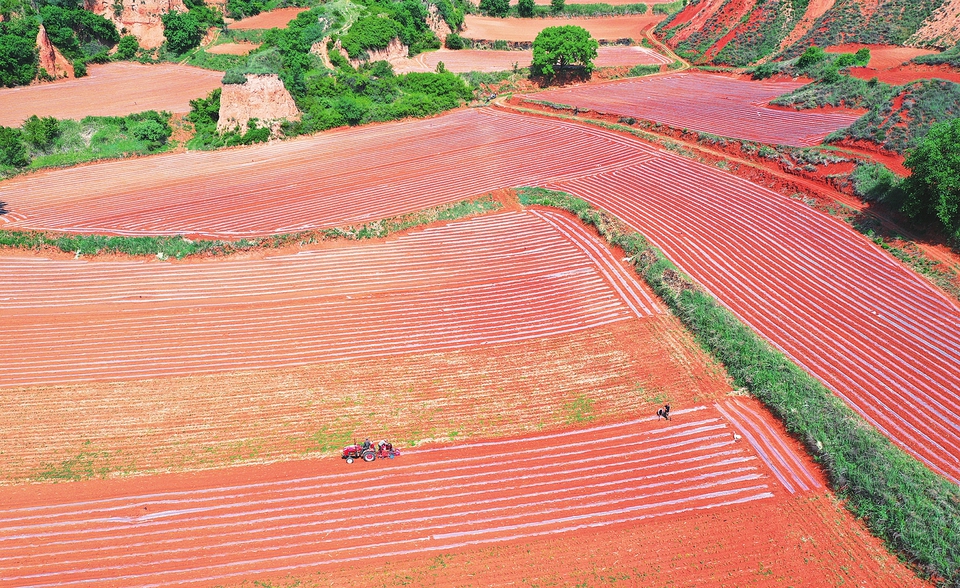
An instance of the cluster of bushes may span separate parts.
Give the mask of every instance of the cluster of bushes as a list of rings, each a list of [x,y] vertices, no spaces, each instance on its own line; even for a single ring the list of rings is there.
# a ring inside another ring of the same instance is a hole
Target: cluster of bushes
[[[482,14],[501,18],[512,16],[530,18],[562,15],[574,17],[579,16],[611,16],[633,14],[645,14],[648,9],[647,5],[643,3],[616,5],[604,3],[574,4],[567,5],[563,0],[552,0],[550,6],[540,6],[535,4],[534,0],[518,0],[515,6],[511,6],[509,0],[480,0],[479,9]]]
[[[86,76],[86,66],[90,63],[102,63],[110,60],[109,51],[121,41],[120,35],[113,23],[105,18],[83,9],[82,0],[42,0],[32,3],[22,3],[15,12],[5,10],[0,26],[0,85],[7,86],[25,85],[36,79],[50,79],[50,73],[39,69],[35,40],[42,22],[51,43],[72,63],[76,77]],[[124,45],[124,56],[131,41],[127,40]]]
[[[960,582],[960,488],[930,471],[926,466],[903,452],[815,379],[766,342],[708,294],[701,290],[640,235],[629,231],[615,218],[568,194],[533,188],[522,188],[521,203],[554,206],[571,211],[584,221],[597,227],[598,231],[633,260],[637,271],[693,333],[700,344],[723,364],[735,383],[762,401],[784,424],[788,431],[802,442],[825,469],[832,486],[850,511],[862,518],[873,533],[885,540],[892,550],[901,553],[926,576],[940,576],[951,586]]]
[[[939,54],[923,55],[915,57],[912,61],[917,64],[934,65],[948,65],[956,68],[960,68],[960,44],[959,44]]]
[[[408,52],[411,57],[426,50],[440,48],[440,40],[427,25],[428,10],[420,0],[404,0],[397,2],[375,2],[370,0],[366,6],[368,14],[353,24],[347,33],[339,37],[341,44],[351,58],[362,58],[367,51],[385,48],[393,38],[397,38],[409,48]],[[462,12],[460,18],[462,22]]]
[[[114,24],[105,18],[83,9],[82,3],[78,0],[60,0],[57,4],[51,3],[40,8],[39,12],[41,20],[51,41],[64,56],[71,60],[78,76],[84,74],[86,63],[102,63],[109,60],[108,51],[119,42],[120,36]]]
[[[188,12],[170,11],[161,17],[164,29],[167,50],[175,55],[181,55],[199,46],[208,28],[224,26],[223,15],[217,10],[209,7],[201,0],[185,0]]]
[[[329,128],[409,117],[425,117],[455,108],[472,97],[472,91],[460,76],[448,72],[395,75],[389,62],[382,61],[362,66],[356,71],[342,71],[336,74],[318,73],[308,77],[306,93],[297,101],[304,115],[299,122],[289,124],[284,131],[289,134],[311,133]]]
[[[884,101],[870,105],[870,111],[858,119],[849,127],[833,133],[827,137],[827,143],[850,139],[871,141],[890,151],[902,153],[916,146],[934,124],[960,117],[960,85],[947,81],[934,79],[914,82],[906,85],[891,88]]]
[[[39,28],[34,19],[16,19],[10,20],[4,19],[0,24],[0,86],[10,87],[28,84],[37,77],[38,69],[38,56],[35,41]]]
[[[800,56],[786,61],[765,63],[753,68],[752,75],[754,79],[764,79],[777,74],[782,74],[795,77],[802,76],[808,77],[818,81],[833,82],[843,75],[843,71],[851,67],[860,66],[865,66],[870,62],[871,54],[869,48],[863,48],[854,53],[827,53],[823,48],[816,46],[809,46]]]
[[[955,246],[960,246],[960,117],[932,125],[927,133],[907,155],[904,166],[911,170],[912,174],[903,180],[881,164],[859,164],[852,174],[854,188],[858,195],[868,200],[882,202],[906,214],[924,229],[935,229],[944,232]]]
[[[88,117],[80,121],[32,116],[18,128],[0,127],[0,175],[6,176],[28,167],[32,169],[68,165],[93,160],[159,152],[165,149],[172,132],[169,113],[148,111],[121,117]]]

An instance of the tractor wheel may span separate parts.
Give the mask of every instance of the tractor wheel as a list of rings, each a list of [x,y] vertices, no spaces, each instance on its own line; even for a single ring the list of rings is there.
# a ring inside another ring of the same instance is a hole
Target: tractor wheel
[[[352,464],[354,460],[355,459],[351,457],[349,457],[345,459],[347,464]]]
[[[376,453],[372,450],[367,450],[362,453],[362,459],[366,462],[373,462],[376,458]]]

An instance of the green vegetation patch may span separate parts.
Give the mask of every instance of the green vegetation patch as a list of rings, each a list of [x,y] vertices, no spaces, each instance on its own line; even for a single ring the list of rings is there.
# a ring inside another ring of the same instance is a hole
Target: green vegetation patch
[[[181,236],[145,237],[132,237],[52,233],[32,231],[0,231],[0,248],[28,250],[41,250],[48,248],[79,255],[120,254],[135,256],[155,256],[160,260],[204,256],[224,256],[253,250],[278,248],[296,244],[305,245],[333,239],[359,240],[384,238],[394,233],[438,221],[455,220],[499,209],[501,204],[488,195],[479,198],[431,208],[414,213],[359,225],[233,241],[203,239],[193,240]]]
[[[850,139],[873,141],[885,149],[898,153],[903,153],[916,146],[934,124],[960,117],[960,85],[947,81],[934,79],[914,82],[894,89],[882,103],[871,105],[871,110],[847,128],[833,133],[827,137],[827,143]]]
[[[172,131],[169,112],[146,111],[122,117],[87,117],[79,121],[32,116],[21,127],[13,129],[0,128],[0,178],[9,177],[23,171],[54,167],[62,167],[95,160],[118,158],[162,152],[171,148],[169,141]]]
[[[722,362],[738,387],[743,387],[760,400],[783,422],[789,432],[803,443],[828,474],[832,486],[847,507],[895,552],[900,554],[924,576],[942,578],[950,585],[960,584],[960,488],[930,471],[919,461],[904,453],[815,379],[786,358],[675,268],[665,256],[616,218],[569,194],[536,188],[520,188],[520,203],[558,207],[576,214],[583,222],[594,227],[612,244],[623,249],[634,263],[637,271],[693,333],[700,345]]]
[[[960,68],[960,43],[939,54],[923,55],[915,57],[912,61],[917,64],[932,65],[948,65],[955,68]]]

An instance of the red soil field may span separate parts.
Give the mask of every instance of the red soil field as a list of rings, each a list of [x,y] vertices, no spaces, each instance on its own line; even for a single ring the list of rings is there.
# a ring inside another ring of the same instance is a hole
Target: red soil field
[[[850,68],[850,74],[854,77],[867,80],[874,78],[886,83],[894,85],[901,85],[920,80],[937,78],[954,82],[960,83],[960,72],[947,65],[937,66],[911,64],[884,70],[878,70],[871,67],[858,67]]]
[[[334,459],[222,471],[198,476],[172,476],[12,489],[0,509],[0,582],[38,586],[105,585],[214,585],[263,578],[302,578],[308,582],[361,585],[391,578],[392,568],[414,568],[450,558],[446,573],[469,577],[479,574],[483,585],[515,583],[530,574],[583,574],[589,566],[611,566],[619,574],[659,574],[635,548],[656,544],[656,556],[678,577],[695,584],[722,577],[737,584],[834,582],[888,586],[920,585],[822,491],[820,479],[792,442],[776,443],[777,453],[752,443],[782,432],[755,403],[747,400],[677,411],[672,421],[635,421],[454,446],[416,448],[395,460],[347,465]],[[570,554],[574,565],[559,565],[553,556],[537,557],[539,569],[506,565],[545,545]],[[495,570],[475,563],[488,561],[493,547],[500,556]],[[723,416],[733,411],[745,424],[735,425]],[[623,558],[611,557],[611,548],[633,555]],[[575,543],[587,549],[568,550]]]
[[[772,144],[807,146],[819,144],[829,132],[851,125],[861,113],[818,113],[781,110],[765,107],[767,101],[804,85],[797,82],[748,81],[720,75],[684,72],[658,76],[651,76],[607,83],[568,87],[529,94],[529,98],[594,110],[602,113],[625,115],[669,125],[724,136]]]
[[[238,21],[233,22],[228,25],[228,29],[239,30],[269,29],[272,28],[286,28],[290,21],[296,18],[299,13],[308,10],[308,8],[296,7],[289,7],[285,8],[280,8]]]
[[[440,351],[559,335],[662,312],[651,293],[636,282],[626,267],[574,222],[551,211],[495,215],[436,227],[377,244],[300,253],[239,262],[180,264],[131,262],[99,263],[22,258],[0,258],[0,264],[19,277],[15,285],[0,285],[0,307],[11,314],[0,348],[9,361],[0,367],[0,387],[142,378],[294,366],[343,360]],[[55,345],[58,353],[45,353]]]
[[[246,55],[261,45],[258,44],[241,42],[239,43],[224,43],[214,46],[206,48],[205,52],[213,54]]]
[[[181,113],[190,112],[189,100],[205,96],[219,86],[223,73],[185,65],[165,64],[146,65],[122,62],[90,66],[88,76],[75,79],[66,79],[38,85],[0,89],[0,126],[18,126],[31,115],[50,116],[62,119],[81,119],[87,116],[124,116],[132,113],[153,110]]]
[[[230,230],[285,226],[294,228],[334,216],[386,217],[388,210],[412,210],[484,191],[482,187],[541,183],[571,190],[616,214],[658,242],[668,255],[753,327],[825,383],[888,436],[950,480],[960,480],[960,406],[952,392],[960,387],[960,310],[924,280],[847,227],[796,202],[717,170],[656,150],[636,140],[588,126],[486,110],[467,110],[432,119],[330,133],[306,140],[210,154],[153,157],[37,175],[8,182],[0,197],[16,215],[28,203],[60,213],[44,222],[103,230],[133,227],[148,233],[164,223],[183,231],[183,220],[196,215],[205,229]],[[318,216],[320,172],[315,160],[330,165],[323,189],[340,196]],[[175,190],[150,184],[151,169],[162,169]],[[380,146],[375,164],[363,159],[371,144]],[[352,165],[340,164],[327,153],[349,158]],[[87,185],[90,191],[78,199],[77,185]],[[392,198],[381,195],[390,177]],[[38,281],[50,280],[49,273],[38,272]],[[69,328],[82,333],[79,321]],[[102,208],[112,214],[97,217]],[[109,318],[116,326],[123,317]]]
[[[49,478],[43,473],[83,456],[96,471],[138,473],[208,469],[252,461],[275,461],[331,454],[358,435],[384,437],[406,444],[428,440],[447,441],[522,434],[569,425],[578,413],[596,423],[651,416],[666,401],[678,408],[718,400],[731,390],[721,367],[710,361],[671,314],[658,315],[516,342],[481,344],[450,351],[407,354],[312,364],[300,367],[123,381],[12,388],[0,397],[0,428],[5,438],[4,459],[0,464],[0,481],[16,481]]]
[[[0,226],[130,235],[169,234],[207,235],[230,238],[289,232],[371,221],[418,210],[502,188],[580,173],[602,166],[616,166],[653,156],[650,149],[628,138],[586,127],[482,109],[464,109],[441,117],[328,132],[296,140],[225,151],[184,153],[97,164],[24,176],[0,183],[0,198],[9,214],[0,217]],[[552,154],[548,160],[541,157],[546,149]]]
[[[588,30],[596,40],[612,40],[629,38],[638,40],[643,37],[643,30],[664,20],[665,15],[648,13],[644,15],[632,15],[596,18],[499,18],[468,15],[464,17],[465,29],[460,35],[470,39],[501,40],[519,42],[532,42],[540,31],[544,28],[553,26],[570,25],[580,26]]]
[[[664,156],[635,166],[547,185],[572,192],[619,216],[655,242],[669,257],[748,324],[829,387],[882,432],[949,480],[960,483],[960,404],[954,392],[960,388],[960,310],[957,305],[882,250],[833,219],[798,202],[690,160]]]
[[[518,67],[528,67],[532,60],[532,51],[464,50],[441,50],[423,53],[415,57],[392,63],[396,72],[403,73],[414,71],[425,72],[435,71],[438,63],[442,61],[447,70],[460,73],[474,71],[490,72],[511,70],[516,62]],[[599,67],[669,64],[671,60],[653,50],[637,46],[604,46],[599,48],[595,66]]]

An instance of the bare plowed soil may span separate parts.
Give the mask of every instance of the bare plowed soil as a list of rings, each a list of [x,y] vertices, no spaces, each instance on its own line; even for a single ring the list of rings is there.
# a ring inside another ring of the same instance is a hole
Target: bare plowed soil
[[[124,116],[132,113],[153,110],[181,113],[190,112],[189,101],[206,95],[219,86],[223,73],[185,65],[165,64],[146,65],[122,62],[89,66],[89,75],[83,78],[67,79],[39,85],[0,89],[0,126],[18,126],[31,115],[48,116],[64,119],[81,119],[87,116]]]
[[[742,80],[720,75],[684,72],[660,76],[654,76],[607,83],[549,90],[528,95],[532,99],[558,103],[608,114],[619,114],[712,134],[766,143],[805,146],[818,144],[831,132],[850,125],[861,113],[817,113],[790,111],[768,108],[764,105],[770,100],[801,86],[800,82],[761,82]]]
[[[596,40],[612,40],[628,38],[638,40],[642,38],[644,29],[658,23],[664,19],[666,15],[650,14],[595,18],[499,18],[470,15],[465,16],[465,29],[461,34],[468,39],[501,40],[520,42],[532,42],[540,31],[545,27],[568,25],[580,26],[588,30]]]
[[[821,490],[817,475],[789,442],[779,457],[796,461],[814,487],[802,492],[785,488],[753,442],[735,439],[738,428],[712,406],[677,411],[670,422],[647,419],[577,429],[544,431],[510,439],[407,450],[398,459],[348,465],[335,458],[205,474],[15,489],[0,508],[0,576],[5,582],[35,586],[130,585],[172,585],[205,586],[273,578],[338,585],[390,585],[442,578],[469,578],[478,585],[507,585],[543,577],[562,584],[590,573],[641,583],[665,576],[693,584],[868,584],[872,586],[921,586]],[[769,419],[754,403],[738,404],[739,416],[762,421]]]
[[[464,50],[453,51],[442,49],[437,51],[429,52],[394,63],[395,72],[404,73],[412,71],[431,72],[436,70],[438,63],[442,62],[447,70],[455,72],[466,72],[475,71],[490,72],[510,70],[514,67],[528,67],[532,60],[532,51]],[[599,48],[597,58],[593,63],[598,67],[670,64],[670,59],[650,49],[637,46],[604,46]]]
[[[298,7],[288,7],[286,8],[281,8],[259,14],[255,16],[231,23],[228,28],[236,30],[248,30],[278,28],[286,28],[289,22],[297,17],[298,14],[309,9]]]
[[[211,47],[205,49],[207,53],[216,54],[245,55],[259,47],[259,45],[245,42],[238,43],[224,43]]]

